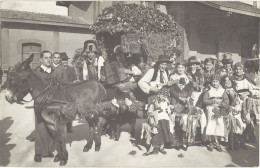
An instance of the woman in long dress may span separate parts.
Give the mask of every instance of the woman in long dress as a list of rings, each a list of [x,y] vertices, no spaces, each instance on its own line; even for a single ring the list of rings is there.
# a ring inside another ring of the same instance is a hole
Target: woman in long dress
[[[256,108],[254,108],[254,104],[251,104],[257,102],[251,98],[249,98],[253,96],[252,95],[259,93],[259,88],[255,86],[250,78],[246,75],[244,71],[244,67],[242,63],[239,62],[234,65],[234,80],[236,84],[235,89],[237,92],[241,101],[242,114],[242,118],[247,124],[246,130],[243,133],[246,139],[247,135],[253,141],[257,140],[254,132],[254,125],[256,120],[256,116],[255,113],[256,113],[258,109]]]

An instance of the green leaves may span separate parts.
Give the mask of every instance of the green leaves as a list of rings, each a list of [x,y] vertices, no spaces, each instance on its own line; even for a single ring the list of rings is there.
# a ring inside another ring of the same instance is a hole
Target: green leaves
[[[176,35],[180,35],[181,30],[171,18],[171,17],[157,10],[140,5],[134,4],[123,4],[117,3],[110,7],[104,9],[99,16],[97,22],[93,25],[92,29],[95,33],[108,32],[112,34],[122,31],[126,33],[132,33],[139,31],[143,27],[148,27],[149,31],[157,33],[162,32],[166,33],[173,31],[177,32]],[[125,25],[132,25],[134,28],[133,32],[126,27]],[[112,22],[115,27],[109,26]],[[108,27],[105,30],[104,27]]]

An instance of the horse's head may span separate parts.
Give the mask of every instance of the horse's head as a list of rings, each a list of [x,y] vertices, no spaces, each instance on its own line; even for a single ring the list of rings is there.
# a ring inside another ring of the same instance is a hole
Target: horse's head
[[[30,90],[30,86],[28,80],[29,75],[31,70],[30,67],[30,65],[34,57],[33,54],[30,57],[21,63],[16,64],[16,65],[7,72],[7,78],[6,80],[7,84],[7,88],[5,96],[7,101],[12,104],[13,103],[15,102],[19,104],[23,104],[22,102],[24,97],[28,94]]]

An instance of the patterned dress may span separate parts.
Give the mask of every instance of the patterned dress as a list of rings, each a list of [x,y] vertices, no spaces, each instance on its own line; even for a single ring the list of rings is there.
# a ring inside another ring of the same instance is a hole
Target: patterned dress
[[[211,87],[209,91],[206,92],[204,96],[203,101],[206,107],[207,123],[206,131],[206,135],[210,135],[224,137],[225,131],[225,130],[222,112],[223,113],[226,109],[227,110],[229,104],[229,100],[226,93],[224,89],[220,87],[218,89]],[[218,99],[222,100],[221,105],[220,103],[219,107],[213,107],[212,105],[216,103],[214,102],[217,98]]]

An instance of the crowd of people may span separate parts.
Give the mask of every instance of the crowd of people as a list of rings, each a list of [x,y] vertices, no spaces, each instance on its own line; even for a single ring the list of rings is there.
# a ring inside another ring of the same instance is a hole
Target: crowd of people
[[[147,122],[143,124],[142,136],[146,137],[146,142],[149,147],[147,151],[144,155],[156,154],[160,153],[167,154],[164,147],[187,150],[189,146],[199,136],[201,141],[207,148],[210,151],[216,150],[222,153],[221,141],[226,141],[231,149],[241,147],[247,150],[246,141],[248,140],[257,141],[253,130],[256,123],[256,113],[259,113],[259,109],[257,95],[259,88],[254,81],[246,74],[244,65],[240,62],[233,64],[233,60],[224,57],[220,62],[213,58],[207,58],[202,62],[195,56],[190,57],[187,61],[179,61],[173,66],[170,57],[166,55],[160,55],[157,61],[152,65],[148,65],[130,55],[122,58],[119,54],[116,58],[116,70],[121,78],[110,83],[109,74],[113,63],[108,63],[106,56],[96,57],[98,53],[90,49],[87,54],[90,59],[84,61],[85,68],[88,72],[84,72],[84,66],[82,74],[76,67],[68,66],[68,57],[66,53],[43,51],[40,55],[41,65],[35,69],[35,72],[48,83],[55,78],[58,82],[65,83],[76,82],[82,80],[96,79],[102,83],[112,85],[123,93],[127,93],[131,99],[136,99],[135,90],[140,89],[147,99],[145,111],[147,111]],[[35,146],[36,150],[35,161],[41,161],[41,157],[53,157],[52,153],[48,152],[48,144],[36,138]],[[37,134],[44,138],[47,134],[45,128],[41,126],[41,120],[36,125]],[[72,123],[67,123],[67,131],[72,132]],[[84,76],[88,73],[89,77]]]
[[[240,147],[247,149],[245,142],[249,138],[255,142],[254,125],[256,122],[256,115],[259,111],[257,95],[259,88],[255,85],[255,81],[248,76],[245,72],[245,68],[240,61],[232,66],[233,61],[224,57],[222,61],[222,66],[216,65],[216,60],[213,58],[206,58],[201,67],[201,63],[196,56],[189,57],[187,64],[183,61],[177,62],[175,69],[171,74],[167,70],[167,66],[171,62],[168,56],[161,55],[153,68],[149,70],[145,74],[139,81],[138,84],[142,91],[148,94],[148,117],[147,121],[150,128],[151,133],[149,137],[151,141],[152,151],[145,153],[145,155],[162,153],[167,154],[163,147],[164,145],[180,149],[187,150],[190,143],[189,136],[194,136],[187,127],[189,123],[188,117],[193,115],[191,109],[198,108],[204,112],[199,115],[200,119],[200,130],[194,134],[200,133],[201,140],[207,147],[209,151],[215,150],[222,152],[223,150],[220,144],[220,140],[228,142],[231,149]],[[173,139],[173,134],[177,137],[177,146]],[[170,110],[163,110],[168,108]]]
[[[114,52],[117,66],[116,70],[119,80],[108,83],[113,85],[122,93],[128,93],[131,99],[136,99],[134,92],[136,89],[140,89],[148,99],[146,108],[147,114],[147,123],[144,125],[146,141],[150,149],[143,155],[156,154],[161,153],[166,154],[165,147],[187,150],[189,145],[195,140],[199,133],[201,143],[206,145],[208,150],[212,151],[215,149],[221,153],[223,150],[219,142],[224,141],[228,142],[230,148],[235,149],[239,147],[246,149],[245,143],[248,139],[255,141],[254,125],[256,122],[256,115],[259,111],[258,102],[258,87],[255,80],[246,73],[246,69],[242,63],[238,62],[233,65],[233,60],[225,54],[220,62],[215,58],[207,58],[202,62],[195,56],[190,57],[187,61],[179,61],[175,64],[172,64],[170,57],[165,55],[160,55],[154,64],[146,64],[134,55],[117,52],[116,47]],[[103,83],[109,82],[108,78],[113,75],[106,74],[111,71],[113,62],[108,62],[107,55],[98,59],[94,57],[97,52],[91,55],[92,62],[86,60],[86,65],[95,67],[97,73],[93,77]],[[195,120],[199,123],[194,126]],[[102,60],[101,65],[97,60]]]

